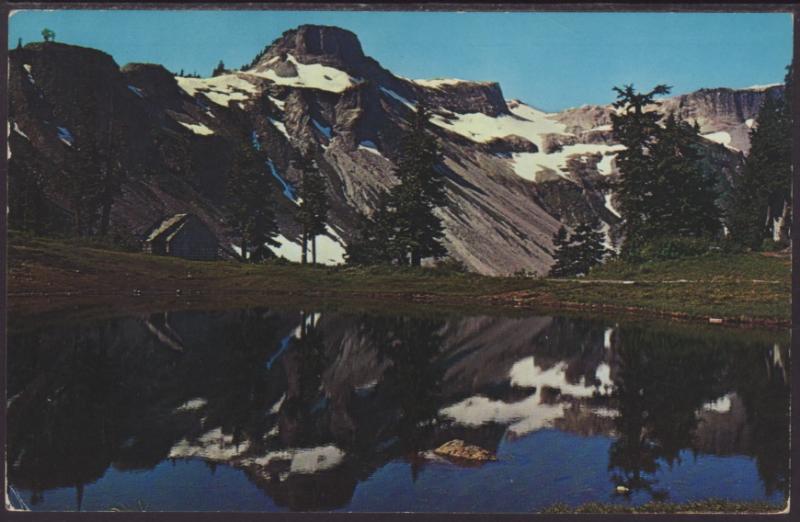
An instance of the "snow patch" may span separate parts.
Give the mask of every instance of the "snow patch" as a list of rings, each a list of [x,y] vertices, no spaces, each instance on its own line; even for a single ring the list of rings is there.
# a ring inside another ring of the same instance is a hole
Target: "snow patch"
[[[366,139],[365,141],[360,142],[358,146],[358,150],[363,150],[370,153],[374,154],[384,159],[388,160],[378,149],[375,143]]]
[[[274,104],[282,111],[284,111],[286,102],[284,101],[271,96],[268,96],[269,100]]]
[[[191,131],[195,134],[204,136],[211,135],[215,134],[213,130],[201,123],[194,124],[178,121],[178,123]]]
[[[339,465],[344,460],[345,452],[334,445],[328,445],[311,448],[291,449],[271,452],[261,457],[253,459],[249,462],[261,466],[267,466],[274,461],[290,461],[289,473],[302,474],[311,474],[333,468]]]
[[[262,71],[250,70],[246,74],[265,78],[276,84],[294,87],[315,89],[338,93],[354,85],[357,81],[341,70],[319,64],[301,64],[289,53],[286,59],[293,64],[297,71],[297,75],[290,77],[280,77],[272,68]]]
[[[285,124],[282,122],[272,118],[268,118],[271,124],[277,128],[286,138],[287,140],[291,139],[286,128]]]
[[[15,121],[13,125],[13,130],[18,134],[30,142],[30,138],[21,130],[16,121]]]
[[[188,94],[194,98],[199,92],[204,95],[214,103],[224,107],[228,107],[230,101],[245,101],[258,92],[258,88],[243,75],[230,74],[208,78],[196,78],[176,77],[177,84]]]
[[[731,408],[732,402],[731,403],[732,394],[727,394],[713,401],[704,404],[702,408],[707,411],[711,411],[719,413],[725,413],[729,412]]]
[[[466,426],[480,426],[488,423],[509,424],[508,430],[516,435],[523,435],[552,425],[556,419],[563,417],[567,404],[541,404],[540,394],[535,393],[525,399],[511,403],[497,401],[478,395],[469,398],[440,410],[441,415],[452,420],[458,424]]]
[[[621,218],[621,215],[613,205],[612,198],[613,200],[613,193],[608,193],[604,195],[605,207],[607,209],[618,218]]]
[[[745,125],[749,128],[753,128],[754,124],[755,126],[755,120],[752,118],[748,118],[750,119],[745,120]]]
[[[331,139],[332,135],[332,131],[331,127],[324,126],[315,119],[312,118],[312,122],[318,131],[322,134],[329,140]]]
[[[71,133],[67,128],[63,127],[57,127],[58,137],[62,142],[71,147],[74,145],[74,139]]]
[[[416,104],[403,97],[394,91],[385,87],[379,86],[380,90],[385,94],[394,99],[405,105],[411,109],[415,109]]]
[[[605,153],[597,165],[597,169],[599,174],[606,176],[613,174],[614,170],[615,162],[616,158],[616,154],[611,154]]]
[[[200,436],[196,441],[190,443],[187,439],[183,439],[173,446],[169,453],[169,458],[187,458],[196,457],[205,459],[210,461],[223,462],[228,461],[240,455],[248,449],[249,443],[245,441],[238,444],[234,444],[232,435],[223,434],[221,428],[217,428]]]
[[[270,170],[271,174],[275,179],[279,181],[283,188],[283,195],[288,199],[298,204],[298,199],[296,195],[294,187],[286,180],[279,174],[272,160],[268,158],[267,161],[267,165]]]
[[[343,264],[346,250],[340,238],[337,239],[326,234],[316,236],[317,263],[325,265],[334,265]],[[275,240],[280,244],[278,247],[268,246],[277,256],[283,257],[292,262],[302,262],[302,245],[298,242],[293,241],[280,234]],[[309,240],[307,247],[307,252],[308,260],[311,261],[311,241]],[[328,234],[335,233],[331,228],[326,226]]]
[[[145,98],[142,90],[132,85],[127,85],[127,88],[136,95],[141,98]]]
[[[179,412],[192,411],[198,410],[202,408],[207,404],[207,400],[202,398],[196,398],[188,401],[183,404],[175,409],[175,412]]]
[[[772,88],[783,85],[783,83],[771,83],[773,84],[755,85],[745,88],[742,90],[757,91],[765,91]]]
[[[563,394],[575,397],[592,397],[595,391],[595,387],[585,383],[583,376],[577,384],[573,384],[567,381],[566,375],[567,363],[563,362],[558,363],[545,370],[540,369],[535,364],[533,355],[519,361],[512,366],[509,374],[512,386],[535,387],[540,390],[544,387],[557,388]]]
[[[441,86],[456,85],[463,83],[470,83],[465,80],[457,79],[417,79],[411,81],[414,83],[425,87],[434,88],[440,88]]]
[[[547,154],[542,152],[530,153],[512,153],[511,158],[512,166],[516,174],[524,179],[536,182],[546,181],[553,178],[553,174],[568,179],[567,162],[572,157],[599,153],[604,155],[625,149],[623,145],[588,144],[565,145],[560,151]]]

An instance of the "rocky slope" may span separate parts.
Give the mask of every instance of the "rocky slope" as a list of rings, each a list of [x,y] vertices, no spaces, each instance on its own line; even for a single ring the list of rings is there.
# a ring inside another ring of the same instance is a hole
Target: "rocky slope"
[[[245,141],[262,152],[266,174],[272,178],[282,235],[276,253],[294,260],[299,257],[298,230],[293,220],[298,176],[288,161],[294,149],[314,152],[327,179],[332,202],[328,234],[320,240],[321,259],[327,263],[342,262],[343,246],[352,240],[358,214],[372,211],[379,193],[396,182],[392,172],[398,158],[398,143],[416,103],[423,101],[433,110],[432,127],[445,153],[441,172],[447,179],[448,205],[438,211],[445,225],[448,254],[483,274],[506,274],[521,270],[544,273],[551,263],[551,237],[562,222],[570,225],[593,214],[606,223],[610,241],[619,219],[606,181],[617,174],[613,157],[620,148],[610,134],[610,106],[586,106],[551,115],[519,101],[506,101],[499,84],[453,80],[414,80],[398,77],[364,54],[356,35],[336,27],[300,26],[274,41],[251,68],[210,78],[176,77],[158,64],[128,64],[120,69],[109,55],[96,50],[53,43],[31,44],[10,53],[10,153],[15,156],[11,175],[41,173],[51,181],[72,164],[84,143],[113,139],[113,153],[131,172],[111,210],[111,225],[117,235],[139,236],[164,214],[191,211],[209,224],[228,250],[236,250],[223,218],[225,174],[235,148]],[[780,86],[735,91],[728,89],[704,90],[666,100],[663,106],[699,123],[723,178],[730,181],[748,148],[747,131],[765,95],[781,93]],[[71,211],[69,202],[49,183],[48,198],[66,216]]]

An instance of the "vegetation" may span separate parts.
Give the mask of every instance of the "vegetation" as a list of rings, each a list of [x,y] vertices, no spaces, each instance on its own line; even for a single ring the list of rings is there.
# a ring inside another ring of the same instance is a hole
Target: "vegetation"
[[[550,275],[554,277],[585,275],[594,267],[600,265],[608,254],[608,250],[605,248],[603,234],[599,230],[599,223],[596,219],[588,222],[584,222],[577,226],[574,232],[567,236],[566,227],[561,226],[554,236],[555,257],[555,263],[550,271]]]
[[[48,28],[44,28],[41,32],[44,41],[47,42],[51,42],[55,41],[55,36],[56,36],[55,32]]]
[[[204,295],[200,302],[223,301],[228,295],[239,304],[273,296],[316,296],[328,299],[367,300],[373,302],[422,302],[448,306],[467,306],[471,309],[502,306],[524,309],[590,309],[594,312],[651,314],[682,318],[722,318],[727,321],[790,324],[791,261],[784,257],[756,253],[712,254],[683,259],[634,264],[619,260],[608,263],[580,281],[481,276],[447,268],[426,268],[387,266],[357,267],[312,267],[275,260],[256,265],[227,262],[196,262],[175,258],[105,250],[77,245],[74,241],[39,238],[14,232],[10,235],[9,256],[9,290],[12,307],[24,304],[23,295],[70,295],[71,307],[84,295],[89,303],[110,303],[132,299],[136,290],[154,297],[158,295],[174,297],[179,289],[183,295]],[[620,279],[631,280],[634,284],[619,284]],[[36,306],[55,306],[55,303],[41,303]]]
[[[647,108],[659,106],[655,96],[668,94],[671,88],[660,84],[648,93],[637,93],[631,84],[621,88],[614,88],[618,95],[614,107],[625,111],[620,114],[612,114],[614,136],[627,148],[617,155],[621,176],[616,185],[625,238],[621,252],[622,256],[631,259],[640,259],[640,251],[647,243],[666,236],[681,237],[716,237],[721,233],[720,211],[716,204],[715,180],[702,167],[699,129],[672,115],[667,116],[662,124],[662,114]]]
[[[295,161],[295,166],[302,174],[299,195],[299,206],[295,218],[302,227],[301,243],[302,249],[301,259],[303,264],[307,263],[308,242],[311,241],[312,251],[312,264],[316,264],[317,260],[316,237],[326,232],[326,223],[330,204],[327,193],[326,180],[320,173],[317,162],[312,157],[305,155],[298,155]]]
[[[444,231],[441,219],[433,213],[436,208],[446,204],[444,181],[438,169],[441,162],[441,153],[435,138],[427,132],[429,115],[424,105],[418,103],[411,130],[403,138],[401,144],[402,155],[394,172],[399,181],[389,192],[381,195],[374,216],[362,218],[359,238],[348,250],[348,263],[355,264],[393,263],[419,267],[423,258],[439,258],[448,254],[443,245]]]
[[[240,238],[241,255],[244,260],[255,261],[263,260],[270,255],[266,245],[279,246],[274,238],[279,232],[273,209],[269,180],[263,175],[263,168],[257,151],[247,144],[243,143],[238,150],[227,176],[226,185],[226,208],[230,226]]]
[[[741,175],[735,182],[730,213],[727,218],[731,235],[736,241],[753,249],[759,249],[765,240],[774,239],[782,242],[788,239],[791,217],[791,169],[792,121],[790,104],[791,74],[786,76],[786,94],[782,97],[767,96],[750,132],[751,150]]]
[[[556,504],[541,511],[542,514],[649,514],[668,513],[672,514],[683,513],[767,513],[783,511],[786,506],[767,502],[742,502],[714,499],[680,503],[658,501],[651,501],[641,505],[618,504],[593,502],[574,507],[563,504]]]
[[[227,71],[224,63],[221,59],[217,66],[213,69],[212,73],[212,77],[220,76],[221,75],[226,73]]]

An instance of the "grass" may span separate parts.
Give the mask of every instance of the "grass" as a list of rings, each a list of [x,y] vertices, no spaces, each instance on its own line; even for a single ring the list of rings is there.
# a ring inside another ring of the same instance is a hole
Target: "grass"
[[[785,510],[785,505],[776,504],[765,502],[741,502],[713,499],[681,503],[651,501],[642,505],[634,506],[621,504],[589,503],[574,507],[563,504],[557,504],[543,510],[541,514],[657,514],[700,513],[775,513]]]
[[[27,237],[11,233],[8,250],[9,309],[19,311],[49,307],[41,298],[46,296],[54,307],[66,298],[70,305],[110,303],[130,299],[149,302],[193,295],[195,300],[252,304],[270,299],[365,300],[387,303],[430,303],[442,306],[494,307],[548,310],[554,308],[645,314],[691,319],[723,318],[728,322],[790,325],[791,266],[790,259],[753,253],[724,256],[720,254],[633,266],[613,261],[584,279],[568,281],[525,277],[492,277],[427,268],[365,267],[315,267],[279,262],[251,265],[231,261],[199,262],[106,249],[60,239]],[[624,278],[635,284],[619,284]]]

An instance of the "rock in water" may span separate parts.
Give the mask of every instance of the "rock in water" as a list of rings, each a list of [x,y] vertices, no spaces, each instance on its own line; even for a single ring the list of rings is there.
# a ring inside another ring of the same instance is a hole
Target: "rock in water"
[[[468,445],[462,440],[458,439],[454,439],[442,445],[434,450],[435,454],[448,457],[462,459],[477,461],[497,461],[496,455],[485,449],[474,445]]]

